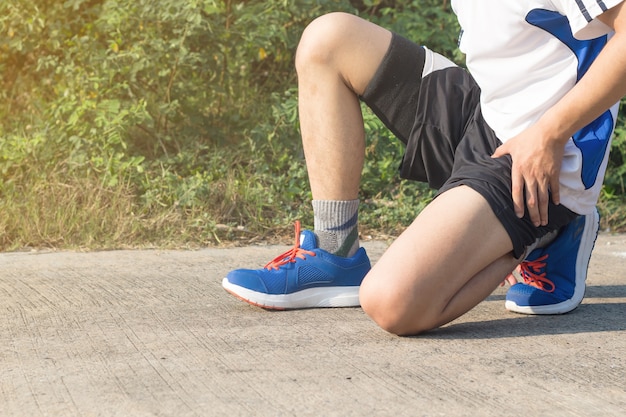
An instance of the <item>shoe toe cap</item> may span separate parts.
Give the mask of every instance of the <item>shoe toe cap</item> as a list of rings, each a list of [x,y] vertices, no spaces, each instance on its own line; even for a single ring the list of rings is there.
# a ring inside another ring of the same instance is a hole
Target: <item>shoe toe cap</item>
[[[226,278],[230,284],[236,285],[250,290],[263,293],[267,293],[268,289],[264,282],[256,270],[239,269],[229,272],[226,277]]]

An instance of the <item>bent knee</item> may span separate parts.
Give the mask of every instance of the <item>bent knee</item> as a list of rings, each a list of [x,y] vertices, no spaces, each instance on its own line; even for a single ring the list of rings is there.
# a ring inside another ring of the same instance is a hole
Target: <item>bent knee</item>
[[[407,299],[408,295],[385,289],[377,288],[365,281],[360,288],[360,300],[361,306],[365,313],[380,327],[387,332],[400,336],[404,336],[415,335],[434,328],[437,326],[428,311],[428,306],[421,305],[415,300],[411,300]]]
[[[336,50],[342,46],[345,39],[345,35],[351,26],[358,17],[342,12],[334,12],[319,17],[312,21],[305,29],[299,42],[295,58],[296,70],[299,72],[307,68],[312,64],[322,64],[326,65],[331,62]]]

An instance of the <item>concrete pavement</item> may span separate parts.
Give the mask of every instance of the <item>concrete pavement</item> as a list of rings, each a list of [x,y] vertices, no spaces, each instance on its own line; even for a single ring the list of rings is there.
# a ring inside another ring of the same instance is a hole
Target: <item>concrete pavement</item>
[[[0,254],[0,416],[492,416],[513,415],[536,416],[621,416],[626,414],[626,235],[600,235],[591,263],[587,294],[582,306],[566,316],[530,317],[508,313],[503,306],[505,289],[500,289],[464,317],[438,330],[413,338],[400,338],[381,331],[358,308],[271,312],[247,305],[224,292],[220,281],[231,268],[260,266],[288,247],[267,246],[189,251],[34,252]],[[374,262],[387,245],[376,241],[364,243]]]

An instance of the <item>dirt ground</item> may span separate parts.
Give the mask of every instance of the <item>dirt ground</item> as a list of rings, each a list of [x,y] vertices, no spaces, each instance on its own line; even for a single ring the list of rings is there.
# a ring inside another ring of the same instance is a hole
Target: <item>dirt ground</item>
[[[287,247],[268,246],[190,251],[145,251],[0,253],[0,415],[5,416],[503,416],[623,416],[626,411],[626,235],[600,235],[591,262],[586,299],[578,309],[564,316],[532,317],[509,313],[503,308],[505,288],[499,289],[467,315],[438,330],[414,338],[399,338],[378,329],[359,308],[269,312],[246,304],[225,293],[220,284],[225,273],[236,267],[259,267]],[[373,241],[364,243],[374,263],[386,247],[384,242]]]

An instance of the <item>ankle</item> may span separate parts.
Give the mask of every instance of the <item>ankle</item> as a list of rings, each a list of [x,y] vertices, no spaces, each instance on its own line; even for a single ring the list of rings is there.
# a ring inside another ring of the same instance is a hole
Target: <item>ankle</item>
[[[318,238],[318,244],[320,248],[338,256],[351,257],[359,249],[358,222],[358,214],[359,200],[338,201],[332,200],[315,200],[312,202],[314,214],[314,232]]]

